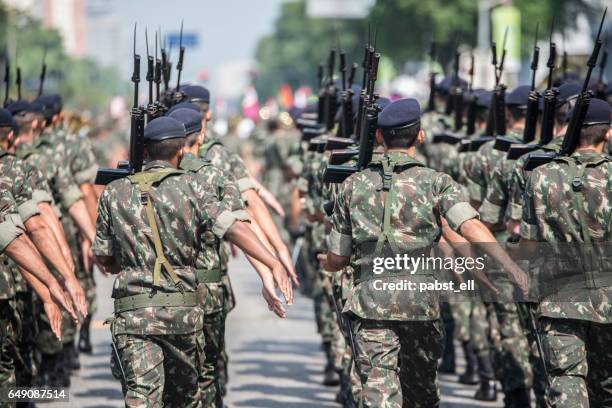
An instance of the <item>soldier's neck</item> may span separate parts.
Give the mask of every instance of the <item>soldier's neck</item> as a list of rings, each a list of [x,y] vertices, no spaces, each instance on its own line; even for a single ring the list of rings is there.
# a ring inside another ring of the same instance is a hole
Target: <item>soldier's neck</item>
[[[388,148],[384,151],[387,153],[403,153],[408,155],[412,157],[414,157],[416,150],[416,146],[412,146],[408,148]]]
[[[590,145],[580,146],[575,149],[575,153],[578,152],[593,152],[601,154],[604,150],[604,145],[606,144],[602,142],[596,145]]]

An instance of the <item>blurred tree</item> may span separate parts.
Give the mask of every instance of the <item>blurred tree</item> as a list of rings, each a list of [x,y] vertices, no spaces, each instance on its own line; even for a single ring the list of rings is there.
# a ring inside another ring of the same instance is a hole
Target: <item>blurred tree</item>
[[[100,111],[104,110],[113,95],[127,93],[126,83],[121,80],[114,68],[104,67],[90,59],[78,59],[69,57],[64,50],[60,33],[56,29],[43,27],[39,21],[22,12],[8,9],[0,3],[0,23],[3,28],[0,32],[0,47],[6,52],[2,52],[2,66],[4,67],[7,55],[10,60],[11,74],[10,95],[12,99],[17,99],[17,89],[15,83],[15,71],[17,64],[22,70],[22,98],[31,99],[37,96],[43,57],[46,49],[46,59],[47,70],[43,93],[58,93],[62,96],[67,107]],[[7,23],[2,23],[3,17]],[[4,78],[4,69],[1,74]]]
[[[360,20],[336,20],[308,19],[305,13],[305,0],[284,2],[273,34],[260,40],[256,54],[259,65],[259,75],[255,82],[260,96],[273,96],[280,84],[287,81],[293,87],[299,84],[315,85],[317,64],[325,59],[329,48],[334,45],[335,30],[340,33],[342,46],[354,60],[361,62],[363,45],[367,34],[367,22]],[[449,67],[457,45],[476,45],[478,18],[478,0],[378,0],[370,11],[367,21],[377,28],[377,46],[381,53],[390,58],[396,68],[401,69],[408,60],[422,60],[429,50],[432,39],[437,41],[437,55],[443,66]],[[511,0],[513,4],[521,10],[522,39],[530,39],[522,43],[523,56],[528,60],[531,50],[536,22],[540,22],[540,33],[545,32],[554,13],[556,21],[556,31],[560,32],[563,27],[573,27],[576,22],[575,16],[581,12],[593,17],[600,6],[591,0]],[[561,53],[563,44],[558,44]]]
[[[322,62],[326,68],[330,48],[337,47],[338,41],[347,54],[347,66],[354,61],[360,64],[363,57],[363,47],[366,41],[367,33],[367,22],[360,20],[345,20],[311,19],[306,16],[305,0],[283,2],[280,15],[275,24],[274,33],[261,39],[258,44],[256,52],[256,58],[259,65],[258,74],[255,81],[259,96],[266,98],[276,95],[279,86],[286,82],[294,89],[298,86],[305,85],[316,86],[317,65]],[[335,69],[337,73],[339,63],[336,56]],[[361,76],[357,75],[356,81]]]

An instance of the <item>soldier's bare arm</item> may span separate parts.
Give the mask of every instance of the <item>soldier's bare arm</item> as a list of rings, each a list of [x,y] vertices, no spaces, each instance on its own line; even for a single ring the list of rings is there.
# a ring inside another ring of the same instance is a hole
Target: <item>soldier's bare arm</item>
[[[462,223],[459,229],[460,234],[470,242],[476,245],[501,265],[502,265],[509,278],[516,283],[524,294],[527,295],[529,288],[529,282],[527,274],[521,269],[501,247],[487,227],[475,217]]]
[[[286,214],[284,210],[281,205],[273,194],[266,188],[254,177],[250,175],[250,181],[257,187],[257,192],[263,201],[271,208],[280,216],[284,218]]]
[[[69,214],[78,226],[79,230],[83,236],[91,242],[93,242],[95,234],[95,229],[93,224],[91,220],[84,199],[79,199],[72,204],[68,210]]]
[[[58,218],[50,204],[46,202],[40,202],[37,206],[44,221],[51,229],[59,246],[60,250],[70,269],[74,271],[75,267],[71,252],[66,239],[63,228]]]
[[[253,232],[245,222],[237,221],[229,228],[225,236],[229,241],[235,244],[248,255],[257,259],[265,265],[272,271],[272,275],[281,292],[285,298],[288,304],[292,304],[293,300],[293,292],[291,283],[287,278],[286,272],[282,264],[274,255],[269,252],[257,238]]]
[[[10,258],[21,268],[27,273],[22,276],[27,279],[29,273],[41,281],[48,289],[52,296],[71,316],[75,321],[79,320],[71,304],[66,298],[63,290],[57,281],[50,272],[36,249],[34,245],[26,235],[20,235],[11,242],[5,249],[6,255]]]
[[[259,223],[277,252],[279,258],[290,275],[294,284],[299,285],[296,272],[291,261],[291,256],[287,247],[283,241],[277,228],[267,208],[257,193],[253,188],[242,192],[248,204],[247,210],[252,217],[258,220]]]
[[[64,279],[64,285],[71,297],[78,310],[83,316],[87,316],[87,307],[85,295],[75,275],[74,270],[70,268],[63,255],[51,229],[44,221],[41,216],[37,215],[29,218],[24,224],[29,235],[33,243],[40,252],[60,274]]]

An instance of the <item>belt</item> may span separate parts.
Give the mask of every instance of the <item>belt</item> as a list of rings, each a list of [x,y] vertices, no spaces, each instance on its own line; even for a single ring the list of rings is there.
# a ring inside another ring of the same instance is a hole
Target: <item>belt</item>
[[[115,299],[114,304],[115,313],[121,313],[127,311],[150,307],[194,307],[198,305],[197,292],[188,292],[182,293],[176,292],[174,293],[157,293],[153,295],[149,294],[142,294]]]

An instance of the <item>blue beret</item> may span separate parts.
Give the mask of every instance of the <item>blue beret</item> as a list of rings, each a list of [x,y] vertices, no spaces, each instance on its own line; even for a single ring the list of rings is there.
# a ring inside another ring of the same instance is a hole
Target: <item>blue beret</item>
[[[210,103],[210,94],[209,90],[201,86],[197,85],[190,85],[185,87],[182,91],[185,95],[187,101],[194,102],[194,101],[206,103]]]
[[[392,129],[409,127],[419,122],[420,121],[421,113],[419,104],[417,100],[412,98],[398,100],[388,105],[378,116],[378,128],[385,129]]]
[[[6,107],[10,112],[12,115],[16,115],[23,112],[29,112],[30,110],[30,103],[26,100],[18,100],[7,105]]]
[[[559,93],[557,99],[558,106],[559,106],[567,102],[571,99],[578,96],[582,90],[582,84],[575,82],[567,82],[563,84],[558,88]]]
[[[590,101],[583,125],[583,127],[588,126],[594,125],[605,124],[610,125],[611,121],[612,110],[609,104],[605,101],[596,98],[592,98]]]
[[[39,102],[45,107],[45,111],[48,111],[51,115],[60,113],[62,109],[62,100],[60,96],[55,94],[49,95],[43,95],[37,98],[35,101]]]
[[[166,114],[166,116],[168,116],[173,112],[179,109],[189,109],[197,112],[200,113],[200,108],[196,105],[192,103],[188,102],[181,102],[171,107]]]
[[[16,124],[13,118],[11,113],[8,109],[0,108],[0,127],[11,127],[16,130]]]
[[[436,91],[443,94],[447,94],[450,90],[453,85],[455,80],[454,76],[447,76],[435,86]],[[468,84],[464,79],[458,78],[457,81],[458,86],[463,89],[466,89]]]
[[[185,127],[181,122],[169,117],[159,117],[148,123],[144,130],[144,138],[145,142],[153,141],[158,142],[165,140],[177,138],[186,138]]]
[[[201,131],[202,127],[202,121],[200,113],[188,108],[181,108],[174,111],[168,116],[183,124],[187,135]]]
[[[493,93],[492,91],[482,90],[479,92],[475,92],[478,99],[477,100],[477,107],[483,109],[489,109]]]
[[[521,85],[516,88],[508,94],[506,96],[506,106],[512,106],[520,108],[526,108],[528,101],[529,94],[532,88],[528,85]]]
[[[38,101],[34,101],[30,103],[30,107],[29,112],[35,113],[38,114],[44,114],[45,108],[43,104]]]
[[[377,103],[380,109],[383,110],[390,104],[391,104],[391,100],[388,98],[384,97],[380,97],[377,99]]]

